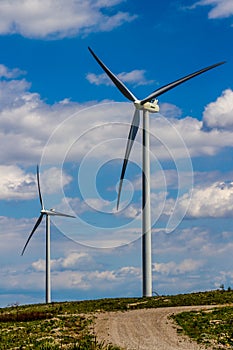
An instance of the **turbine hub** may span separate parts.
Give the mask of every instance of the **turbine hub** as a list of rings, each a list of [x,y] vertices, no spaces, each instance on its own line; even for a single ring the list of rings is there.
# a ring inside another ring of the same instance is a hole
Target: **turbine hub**
[[[146,110],[150,112],[151,113],[155,113],[159,112],[158,100],[154,99],[156,100],[152,100],[151,102],[147,102],[143,104],[142,105],[140,100],[136,100],[134,103],[136,109],[141,110]]]

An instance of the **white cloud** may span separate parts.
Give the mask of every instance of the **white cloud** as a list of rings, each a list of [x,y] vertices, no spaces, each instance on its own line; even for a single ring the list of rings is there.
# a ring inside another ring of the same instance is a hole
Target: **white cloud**
[[[2,0],[0,3],[0,34],[11,34],[16,33],[29,38],[60,38],[100,31],[109,31],[121,25],[126,22],[131,22],[137,17],[127,12],[120,12],[116,8],[114,12],[114,6],[120,4],[122,0],[115,1],[75,0],[68,0],[64,2],[63,0],[49,0],[45,1],[35,0],[23,0],[19,2],[18,0]]]
[[[1,175],[0,182],[0,199],[8,200],[17,199],[29,199],[34,198],[36,194],[35,177],[33,174],[26,174],[23,170],[18,167],[13,165],[9,166],[0,165],[0,171]]]
[[[45,260],[41,259],[38,260],[32,263],[32,268],[36,271],[45,271]]]
[[[227,272],[232,263],[232,232],[218,233],[212,229],[202,229],[195,226],[181,230],[177,230],[174,234],[167,235],[160,229],[153,230],[153,287],[159,294],[178,293],[183,293],[187,291],[210,289],[217,287],[222,283],[232,286],[232,276]],[[141,295],[141,239],[132,244],[118,249],[90,249],[75,245],[71,241],[60,238],[55,240],[52,235],[52,290],[55,300],[59,299],[66,300],[81,298],[106,297],[110,295],[119,296],[130,296]],[[20,252],[32,224],[32,220],[19,219],[19,220],[0,217],[1,237],[0,254],[2,258],[0,271],[1,287],[0,306],[16,301],[27,303],[34,301],[33,296],[35,292],[40,295],[38,302],[42,302],[44,298],[44,235],[39,233],[25,256],[20,257]],[[5,291],[11,292],[7,299],[4,297]],[[165,262],[164,257],[170,257]],[[45,233],[43,227],[41,233]]]
[[[120,202],[119,211],[117,210],[116,205],[116,200],[111,202],[100,198],[85,198],[85,200],[81,200],[78,198],[66,198],[66,200],[73,209],[77,215],[79,215],[84,213],[91,212],[107,213],[115,215],[119,218],[120,217],[137,220],[141,218],[141,203],[134,205],[132,204],[128,205],[128,201],[126,202],[122,201]],[[156,195],[156,205],[153,207],[157,209],[161,205],[160,203],[161,199],[161,195]]]
[[[0,199],[7,200],[25,200],[34,198],[38,196],[38,191],[37,186],[36,175],[31,173],[27,173],[22,169],[15,165],[0,165],[0,171],[1,175],[0,180]],[[53,167],[49,169],[44,171],[40,176],[41,181],[43,184],[43,192],[48,194],[55,193],[59,186],[59,181],[54,181],[54,178],[59,179],[60,177],[60,182],[65,186],[70,183],[71,177],[67,175],[63,172],[62,176],[59,169]]]
[[[35,93],[34,94],[29,92],[29,91],[31,84],[29,83],[24,79],[20,80],[1,80],[0,83],[0,111],[2,111],[6,108],[10,109],[11,108],[19,108],[25,104],[27,103],[31,105],[38,103],[39,99],[39,95]],[[5,67],[7,72],[8,68],[6,67]],[[6,73],[1,73],[4,74],[8,74]]]
[[[53,283],[54,288],[69,288],[67,289],[77,288],[86,290],[94,288],[98,290],[106,288],[113,288],[112,282],[116,287],[127,281],[132,281],[141,277],[141,269],[133,266],[120,267],[113,270],[108,270],[103,267],[100,269],[96,269],[96,263],[90,254],[73,252],[64,258],[52,259],[51,262],[51,267]],[[34,272],[45,272],[45,260],[39,259],[31,264]]]
[[[127,267],[123,267],[117,271],[117,275],[123,278],[128,278],[130,276],[139,278],[140,276],[141,278],[141,268],[136,267],[132,266],[125,266]]]
[[[129,103],[100,103],[92,107],[94,102],[89,102],[81,105],[70,101],[66,99],[53,105],[46,104],[37,93],[30,92],[30,84],[24,80],[12,80],[0,82],[0,155],[2,164],[17,164],[30,165],[38,163],[42,154],[44,154],[44,162],[56,164],[65,160],[74,160],[79,161],[88,152],[91,158],[99,158],[108,160],[115,158],[121,158],[125,151],[125,143],[128,135],[128,131],[134,109]],[[186,144],[191,156],[204,155],[213,155],[226,146],[233,146],[232,133],[230,129],[219,130],[214,128],[207,132],[203,129],[203,122],[191,117],[187,117],[183,119],[171,118],[167,119],[159,115],[155,118],[151,118],[151,151],[156,150],[155,159],[166,159],[172,156],[178,158],[187,157],[187,150],[183,145]],[[137,137],[136,142],[132,150],[131,159],[139,161],[137,143],[141,143],[140,130]],[[173,106],[164,106],[165,110],[170,111],[173,116],[178,116],[178,110]],[[217,116],[211,111],[211,120],[217,120]],[[210,125],[209,117],[205,114],[204,121]],[[226,126],[228,122],[230,111],[228,109]],[[229,92],[223,94],[225,102],[225,95],[233,93]],[[210,105],[206,110],[210,113]],[[223,105],[227,105],[227,100]]]
[[[114,290],[116,295],[116,290],[122,288],[127,281],[127,290],[131,289],[136,284],[140,283],[139,280],[141,276],[140,269],[130,266],[113,270],[103,269],[104,270],[81,271],[67,271],[59,272],[59,274],[55,274],[52,276],[53,280],[53,284],[55,288],[60,289],[72,289],[88,291],[94,290],[96,294],[96,292],[108,293],[112,290]]]
[[[63,171],[63,172],[60,171],[62,170],[55,167],[51,167],[48,169],[43,171],[41,175],[40,176],[40,181],[43,185],[43,191],[48,194],[56,193],[56,192],[61,186],[63,187],[67,185],[72,181],[72,177],[68,175]],[[58,179],[55,182],[54,179]]]
[[[216,288],[219,289],[222,284],[223,284],[225,289],[226,289],[229,287],[231,287],[232,290],[233,280],[233,273],[230,271],[220,271],[214,279],[214,283]]]
[[[193,272],[199,269],[199,268],[202,264],[202,262],[197,260],[196,261],[192,259],[186,259],[179,263],[173,261],[166,263],[157,263],[153,264],[153,269],[155,272],[167,275],[176,275],[188,273]]]
[[[62,267],[67,268],[71,268],[75,266],[77,269],[77,266],[80,266],[80,262],[85,263],[91,262],[89,261],[91,260],[90,256],[86,253],[71,252],[67,257],[62,260]]]
[[[86,198],[82,200],[76,197],[77,198],[70,198],[66,197],[66,200],[69,206],[72,207],[75,212],[80,215],[81,214],[85,212],[90,212],[94,211],[95,212],[110,213],[114,213],[115,211],[115,201],[114,203],[100,198]]]
[[[145,70],[134,70],[130,72],[124,72],[117,74],[117,76],[122,82],[132,84],[135,86],[143,85],[147,85],[152,83],[155,81],[151,80],[147,80],[145,76],[146,72]],[[92,84],[99,85],[108,85],[106,86],[113,85],[113,84],[106,74],[104,73],[98,75],[93,73],[88,73],[86,76],[87,80]]]
[[[86,183],[94,176],[95,181],[95,173],[104,163],[116,158],[122,158],[125,151],[125,144],[133,112],[133,107],[127,103],[111,103],[101,104],[91,107],[89,103],[82,105],[65,100],[51,106],[42,101],[37,93],[29,92],[30,84],[24,80],[11,80],[0,83],[0,94],[3,100],[0,106],[0,154],[1,158],[0,199],[25,199],[34,198],[37,194],[35,176],[15,164],[21,164],[23,167],[38,163],[43,153],[42,165],[51,164],[48,174],[43,175],[44,170],[42,166],[41,183],[43,193],[53,193],[71,182],[71,177],[64,173],[61,175],[59,168],[64,162],[71,160],[77,162],[82,161],[84,182],[78,182],[81,189],[89,192],[90,186]],[[204,123],[212,126],[209,132],[205,131],[202,121],[189,117],[182,119],[172,118],[168,120],[159,115],[155,118],[151,118],[151,153],[155,157],[151,167],[158,160],[172,158],[178,165],[178,160],[189,157],[187,148],[192,156],[208,155],[213,156],[226,146],[233,147],[232,131],[226,127],[230,123],[229,119],[232,94],[232,90],[226,90],[218,100],[207,106],[204,118]],[[174,171],[165,171],[164,174],[156,168],[151,170],[156,172],[156,177],[152,177],[152,187],[157,189],[164,180],[164,194],[166,194],[166,184],[169,188],[178,186],[178,178]],[[115,201],[110,202],[102,199],[96,199],[93,193],[84,193],[83,197],[96,210],[113,213],[115,208]],[[141,145],[140,130],[135,144],[132,150],[131,159],[141,166],[140,159]],[[224,129],[216,128],[219,112],[219,108],[223,108],[227,116],[224,125]],[[140,212],[136,206],[129,206],[123,216],[134,219]],[[182,186],[186,186],[191,174],[182,164]],[[87,208],[85,203],[77,202],[77,213],[84,212]],[[135,190],[140,189],[141,178],[133,184]],[[181,203],[187,205],[187,198]],[[90,167],[84,168],[85,161]],[[90,174],[87,180],[86,173]],[[158,205],[158,197],[155,201]],[[210,121],[211,115],[212,125]]]
[[[29,92],[30,84],[24,80],[11,80],[9,81],[0,81],[0,88],[0,154],[2,163],[33,164],[39,163],[40,158],[44,147],[47,141],[54,130],[59,124],[75,112],[88,106],[88,104],[80,106],[78,103],[67,102],[63,102],[52,105],[48,105],[40,99],[40,96],[36,93]],[[64,137],[63,140],[56,140],[57,143],[53,144],[51,148],[51,155],[59,155],[59,149],[63,148],[65,144],[69,143],[68,138]],[[69,125],[65,132],[70,133]],[[70,127],[75,134],[74,125]]]
[[[195,8],[197,6],[210,6],[212,7],[208,14],[208,18],[212,19],[221,18],[225,18],[233,16],[233,4],[232,0],[202,0],[195,3],[191,6],[191,8]]]
[[[118,214],[116,211],[116,215],[121,215],[126,218],[130,218],[136,220],[141,219],[141,211],[142,213],[141,205],[130,205],[125,208],[124,207],[124,202],[120,204],[120,208],[121,212]]]
[[[78,269],[79,270],[83,270],[84,266],[86,267],[86,270],[88,270],[88,265],[93,262],[91,256],[86,253],[82,252],[80,253],[76,252],[72,252],[66,255],[66,257],[62,258],[55,259],[51,259],[51,270],[53,271],[74,270]],[[41,259],[38,259],[38,260],[32,263],[32,268],[36,271],[45,271],[45,260]]]
[[[107,209],[111,203],[111,202],[104,200],[100,198],[86,198],[83,204],[88,206],[87,207],[88,209],[88,207],[92,210],[102,211],[106,212],[107,210]],[[110,213],[112,210],[113,209],[110,209]]]
[[[4,78],[9,79],[20,77],[19,76],[24,74],[27,72],[22,71],[19,69],[18,68],[10,69],[4,65],[2,64],[0,64],[0,78]]]
[[[233,217],[233,183],[218,182],[209,186],[203,187],[197,187],[193,189],[191,201],[188,207],[188,202],[190,199],[190,195],[186,194],[182,197],[179,200],[178,206],[180,209],[184,207],[188,208],[187,213],[187,217],[196,218],[216,218]]]
[[[223,91],[222,96],[218,97],[216,101],[211,103],[206,106],[203,114],[203,118],[204,126],[210,129],[217,128],[217,129],[228,130],[232,130],[233,128],[233,91],[230,89],[226,89],[228,90]]]
[[[166,117],[167,118],[177,118],[181,116],[182,114],[182,110],[178,107],[175,105],[168,103],[161,103],[160,106],[160,113]]]
[[[191,117],[186,117],[182,119],[167,119],[158,117],[156,118],[151,118],[151,132],[154,136],[151,141],[151,149],[156,149],[156,155],[165,159],[172,156],[176,159],[187,157],[188,152],[192,157],[208,155],[206,156],[212,156],[216,154],[222,149],[227,146],[232,147],[233,145],[232,132],[229,128],[224,130],[213,129],[206,131],[203,125],[203,122]]]
[[[119,79],[123,81],[124,82],[133,84],[138,86],[141,85],[146,85],[154,83],[154,80],[147,80],[145,76],[146,72],[145,70],[134,70],[130,72],[123,72],[118,75]]]

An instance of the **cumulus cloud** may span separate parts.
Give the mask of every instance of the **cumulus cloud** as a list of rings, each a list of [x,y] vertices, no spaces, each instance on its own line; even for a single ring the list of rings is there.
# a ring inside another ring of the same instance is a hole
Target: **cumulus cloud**
[[[38,163],[45,145],[51,135],[58,125],[75,113],[77,113],[82,109],[89,106],[89,103],[81,105],[67,101],[62,101],[53,105],[49,105],[44,102],[37,93],[30,92],[30,83],[23,79],[19,80],[0,81],[0,146],[0,154],[2,163],[27,164],[34,164]],[[63,141],[60,139],[55,141],[50,149],[51,153],[51,157],[55,157],[60,154],[59,152],[63,147],[67,148],[69,141],[64,135],[72,130],[73,135],[75,136],[75,125],[66,124],[66,129],[63,133]],[[76,123],[77,119],[73,122]]]
[[[60,186],[58,185],[62,184],[62,188],[63,187],[67,185],[72,181],[72,177],[65,173],[65,171],[61,172],[61,169],[55,167],[51,167],[46,170],[44,170],[40,176],[40,181],[43,185],[42,190],[48,194],[56,193],[56,192]],[[54,179],[58,179],[55,182]]]
[[[15,165],[0,165],[0,171],[1,175],[0,184],[0,199],[5,200],[25,200],[35,198],[38,194],[36,175],[32,173],[27,173],[22,169]],[[40,177],[42,181],[43,185],[43,192],[49,194],[54,193],[58,190],[59,183],[53,180],[54,178],[58,178],[60,177],[64,187],[71,181],[71,177],[67,175],[63,172],[62,176],[59,169],[52,167],[42,173]]]
[[[193,157],[207,155],[212,156],[218,153],[222,149],[227,146],[231,147],[233,146],[232,131],[228,129],[220,130],[215,128],[208,131],[204,128],[203,122],[191,117],[188,116],[182,119],[166,119],[157,117],[156,120],[151,118],[151,132],[153,136],[151,141],[152,149],[156,148],[158,156],[164,158],[173,156],[175,159],[187,157],[188,153]],[[169,122],[171,122],[169,127]]]
[[[195,3],[190,7],[193,8],[194,8],[198,6],[211,6],[211,9],[208,14],[208,18],[212,19],[221,18],[225,18],[233,16],[233,4],[231,0],[202,0]]]
[[[75,252],[70,252],[66,257],[62,258],[55,259],[51,259],[51,270],[53,271],[74,270],[78,269],[79,270],[84,270],[82,269],[88,270],[88,265],[93,262],[91,256],[86,253],[82,252],[81,253]],[[38,260],[32,263],[32,268],[36,271],[45,271],[45,260],[41,259],[38,259]]]
[[[39,95],[35,93],[30,93],[29,90],[31,86],[31,84],[24,79],[20,80],[2,80],[0,82],[0,111],[2,111],[6,108],[10,109],[11,108],[19,108],[25,104],[26,102],[35,104],[38,103],[39,97]],[[6,66],[6,72],[8,69]],[[3,74],[7,74],[7,72],[6,73],[1,73]],[[9,78],[10,79],[10,76],[8,76]]]
[[[129,266],[121,267],[111,270],[101,267],[97,268],[97,264],[89,253],[79,252],[70,252],[65,258],[51,259],[51,268],[53,275],[53,286],[56,288],[64,288],[64,278],[66,281],[65,287],[69,289],[77,287],[86,290],[94,288],[96,289],[113,288],[112,282],[116,286],[126,281],[138,280],[141,276],[141,269],[133,266]],[[32,272],[45,272],[45,259],[39,259],[32,263]]]
[[[232,231],[217,234],[214,228],[206,228],[191,227],[181,230],[177,230],[173,235],[165,235],[163,231],[158,229],[153,230],[154,237],[152,241],[153,255],[153,280],[154,288],[159,294],[182,293],[189,291],[209,289],[215,288],[215,283],[231,285],[230,276],[226,276],[232,261]],[[66,300],[81,298],[105,297],[110,295],[119,296],[141,295],[141,240],[121,248],[105,250],[95,250],[73,245],[70,241],[61,239],[57,240],[52,240],[53,249],[52,270],[52,289],[55,301],[59,299]],[[20,257],[20,249],[25,242],[25,232],[29,231],[28,225],[32,225],[32,220],[12,219],[0,217],[1,233],[2,239],[0,247],[2,262],[0,270],[1,288],[1,306],[14,301],[29,303],[35,301],[32,295],[36,292],[40,299],[35,302],[42,302],[44,298],[44,261],[41,257],[44,253],[44,235],[39,233],[24,258]],[[6,300],[3,295],[7,290],[12,292]],[[164,261],[164,257],[170,256],[168,260]],[[27,293],[27,299],[21,297]],[[41,233],[45,232],[43,227]]]
[[[125,144],[134,109],[129,103],[112,103],[108,101],[97,103],[93,107],[94,101],[81,104],[72,102],[67,99],[52,105],[48,105],[41,99],[39,94],[30,91],[30,83],[23,79],[21,80],[6,80],[0,82],[0,156],[3,164],[17,164],[30,165],[38,163],[43,153],[45,163],[55,163],[74,159],[78,162],[88,151],[91,159],[105,156],[106,161],[115,158],[121,158],[125,151]],[[175,118],[179,115],[178,107],[165,105],[164,110],[173,115],[168,119],[159,114],[156,118],[151,118],[151,150],[156,149],[156,157],[160,159],[166,159],[170,157],[183,158],[188,156],[187,147],[191,156],[204,155],[214,155],[224,147],[233,145],[232,132],[226,126],[224,130],[213,128],[207,133],[203,125],[215,125],[209,120],[220,120],[214,112],[217,106],[207,106],[203,122],[191,117],[180,119]],[[226,121],[225,125],[229,124],[230,108],[227,109],[227,102],[229,106],[232,92],[227,91],[219,98],[225,106]],[[138,151],[137,144],[142,141],[138,135],[131,156],[132,160],[138,160]],[[219,101],[213,103],[219,105]]]
[[[141,277],[141,269],[137,267],[131,266],[125,266],[127,267],[123,267],[117,271],[117,275],[122,278],[128,278],[129,276],[133,276],[134,278],[134,276],[138,278],[139,277]]]
[[[124,72],[117,74],[117,76],[122,82],[132,84],[135,86],[143,85],[147,85],[152,83],[155,81],[151,80],[147,80],[145,76],[146,72],[145,70],[134,70],[130,72]],[[86,74],[86,78],[91,84],[100,85],[114,85],[105,73],[97,75],[98,74],[91,73]]]
[[[199,268],[202,264],[202,262],[198,260],[188,259],[186,259],[179,263],[173,261],[166,263],[157,263],[153,264],[153,271],[163,274],[168,275],[176,275],[188,273],[193,272],[199,269]]]
[[[233,91],[230,89],[226,89],[228,90],[223,91],[222,96],[218,97],[216,101],[212,102],[206,106],[204,111],[203,116],[204,127],[211,129],[215,128],[223,130],[232,130],[233,128]]]
[[[20,80],[7,80],[0,82],[0,155],[2,160],[0,192],[0,199],[28,199],[37,197],[35,175],[25,170],[28,165],[36,166],[42,156],[42,165],[50,165],[49,170],[42,167],[41,182],[43,193],[55,193],[59,189],[72,182],[72,178],[66,174],[60,175],[59,167],[65,161],[82,161],[82,165],[84,181],[79,183],[80,188],[88,190],[86,172],[95,178],[95,171],[111,159],[122,158],[125,151],[126,140],[134,108],[127,103],[99,103],[94,107],[90,106],[90,102],[82,105],[72,102],[67,99],[53,105],[46,104],[37,93],[30,92],[30,85],[25,79]],[[232,130],[226,126],[230,124],[230,117],[232,90],[226,90],[216,101],[206,107],[204,122],[191,117],[180,119],[172,117],[167,119],[160,115],[155,118],[151,118],[151,151],[155,159],[173,159],[177,166],[182,158],[189,159],[189,153],[193,156],[207,155],[211,156],[216,154],[224,148],[233,146]],[[96,199],[94,195],[90,194],[84,196],[86,203],[80,202],[72,203],[79,213],[89,210],[88,206],[102,212],[114,213],[115,201]],[[161,172],[153,168],[154,160],[151,171],[156,171],[156,177],[152,177],[152,187],[158,189],[163,180],[164,188],[161,204],[166,196],[166,185],[173,188],[177,185],[179,180],[174,171]],[[133,205],[122,211],[122,217],[129,218],[140,218],[140,208]],[[141,151],[140,131],[135,144],[132,150],[131,159],[141,166],[139,155]],[[184,167],[182,162],[182,184],[184,188],[190,179],[191,172]],[[219,118],[219,109],[223,109],[226,116],[223,128],[217,127]],[[133,184],[136,191],[141,189],[141,179],[137,178]],[[187,205],[187,201],[184,197],[181,205]],[[160,205],[157,193],[156,208]],[[85,168],[85,162],[91,166]],[[208,131],[203,127],[208,124]]]
[[[177,106],[170,103],[161,103],[160,106],[160,113],[166,117],[167,118],[179,118],[182,114],[182,110]]]
[[[99,198],[86,198],[82,200],[79,198],[70,198],[66,198],[67,203],[71,206],[76,213],[80,215],[81,214],[88,212],[110,213],[114,213],[115,209],[113,208],[114,204],[115,203]]]
[[[60,272],[59,274],[53,275],[53,284],[55,288],[64,289],[72,289],[89,291],[101,292],[105,294],[107,290],[110,293],[111,290],[115,291],[113,295],[116,295],[116,291],[123,287],[127,281],[127,290],[132,289],[132,295],[133,293],[133,287],[139,283],[140,275],[137,268],[129,266],[130,267],[121,268],[113,270],[103,269],[104,270],[82,271],[73,271],[68,273],[68,271]]]
[[[141,219],[141,214],[142,210],[141,207],[141,203],[136,205],[130,205],[125,208],[124,209],[124,204],[123,202],[120,206],[121,211],[119,215],[121,215],[126,218],[130,218],[135,220],[137,219]]]
[[[120,217],[125,218],[132,219],[136,220],[141,218],[140,213],[141,215],[141,202],[135,205],[133,204],[128,204],[128,201],[121,201],[119,211],[117,210],[116,205],[116,200],[112,201],[107,201],[102,198],[86,198],[82,200],[78,198],[66,198],[66,200],[73,209],[78,215],[89,212],[96,212],[106,214],[104,213],[112,214],[120,218]],[[156,206],[154,207],[159,207],[161,197],[157,196]]]
[[[19,2],[18,0],[4,0],[0,2],[0,34],[12,34],[16,33],[29,38],[60,38],[86,34],[91,32],[104,31],[109,31],[127,22],[133,21],[136,17],[127,12],[123,12],[113,8],[122,2],[122,0],[102,1],[88,0],[84,1],[80,0],[68,0],[65,2],[61,0],[50,0],[46,1],[34,0],[24,0]]]
[[[1,180],[0,181],[0,199],[8,200],[17,199],[30,199],[36,196],[35,176],[31,173],[28,174],[18,167],[13,165],[9,166],[0,165]]]
[[[17,68],[15,68],[11,69],[2,64],[0,64],[0,76],[1,80],[3,78],[9,79],[16,78],[26,73],[26,72],[23,71]]]
[[[187,204],[190,199],[190,195],[186,194],[180,198],[178,206],[181,208],[188,208],[186,216],[192,218],[199,218],[204,217],[211,218],[217,218],[232,217],[233,213],[233,182],[225,183],[227,182],[218,182],[206,187],[197,187],[193,189],[190,205]]]
[[[114,270],[99,270],[91,271],[87,272],[87,271],[79,273],[76,272],[77,276],[73,275],[68,284],[69,288],[76,287],[83,289],[90,290],[94,288],[96,292],[97,291],[103,290],[107,288],[109,290],[120,287],[124,283],[127,281],[131,285],[134,280],[138,280],[140,277],[140,269],[133,267],[124,267],[126,268],[121,268]]]

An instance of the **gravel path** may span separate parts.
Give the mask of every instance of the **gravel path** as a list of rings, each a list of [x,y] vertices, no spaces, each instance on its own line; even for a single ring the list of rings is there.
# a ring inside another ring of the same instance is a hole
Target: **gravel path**
[[[202,347],[196,343],[190,341],[188,337],[177,334],[177,326],[172,321],[168,319],[168,316],[174,313],[179,313],[183,311],[206,309],[210,309],[214,306],[209,306],[189,307],[173,307],[149,309],[133,310],[125,312],[108,312],[96,314],[96,320],[94,330],[98,341],[102,341],[116,345],[117,345],[127,350],[200,350],[207,349],[206,347]]]

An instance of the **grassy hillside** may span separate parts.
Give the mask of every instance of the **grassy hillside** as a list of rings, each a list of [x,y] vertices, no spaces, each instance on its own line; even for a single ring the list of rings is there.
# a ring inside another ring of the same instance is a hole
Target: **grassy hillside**
[[[213,310],[201,311],[183,312],[177,315],[173,315],[172,317],[177,323],[181,328],[178,328],[179,332],[186,334],[194,340],[200,343],[213,347],[213,349],[233,349],[233,306],[226,306],[228,307],[217,308]]]
[[[233,291],[210,291],[206,292],[169,296],[165,296],[149,298],[130,298],[108,299],[74,302],[52,303],[47,305],[43,304],[21,306],[17,306],[0,309],[0,338],[1,350],[6,349],[42,349],[67,349],[94,350],[98,349],[107,350],[116,350],[119,348],[106,344],[98,344],[92,332],[92,327],[94,316],[92,313],[100,311],[124,311],[132,309],[161,307],[191,305],[208,305],[233,303]],[[192,318],[193,313],[189,315],[182,315],[183,319]],[[194,326],[186,326],[177,319],[183,328],[191,328]],[[209,322],[210,327],[216,323]],[[203,313],[198,313],[200,317]],[[195,314],[195,321],[197,316]]]

